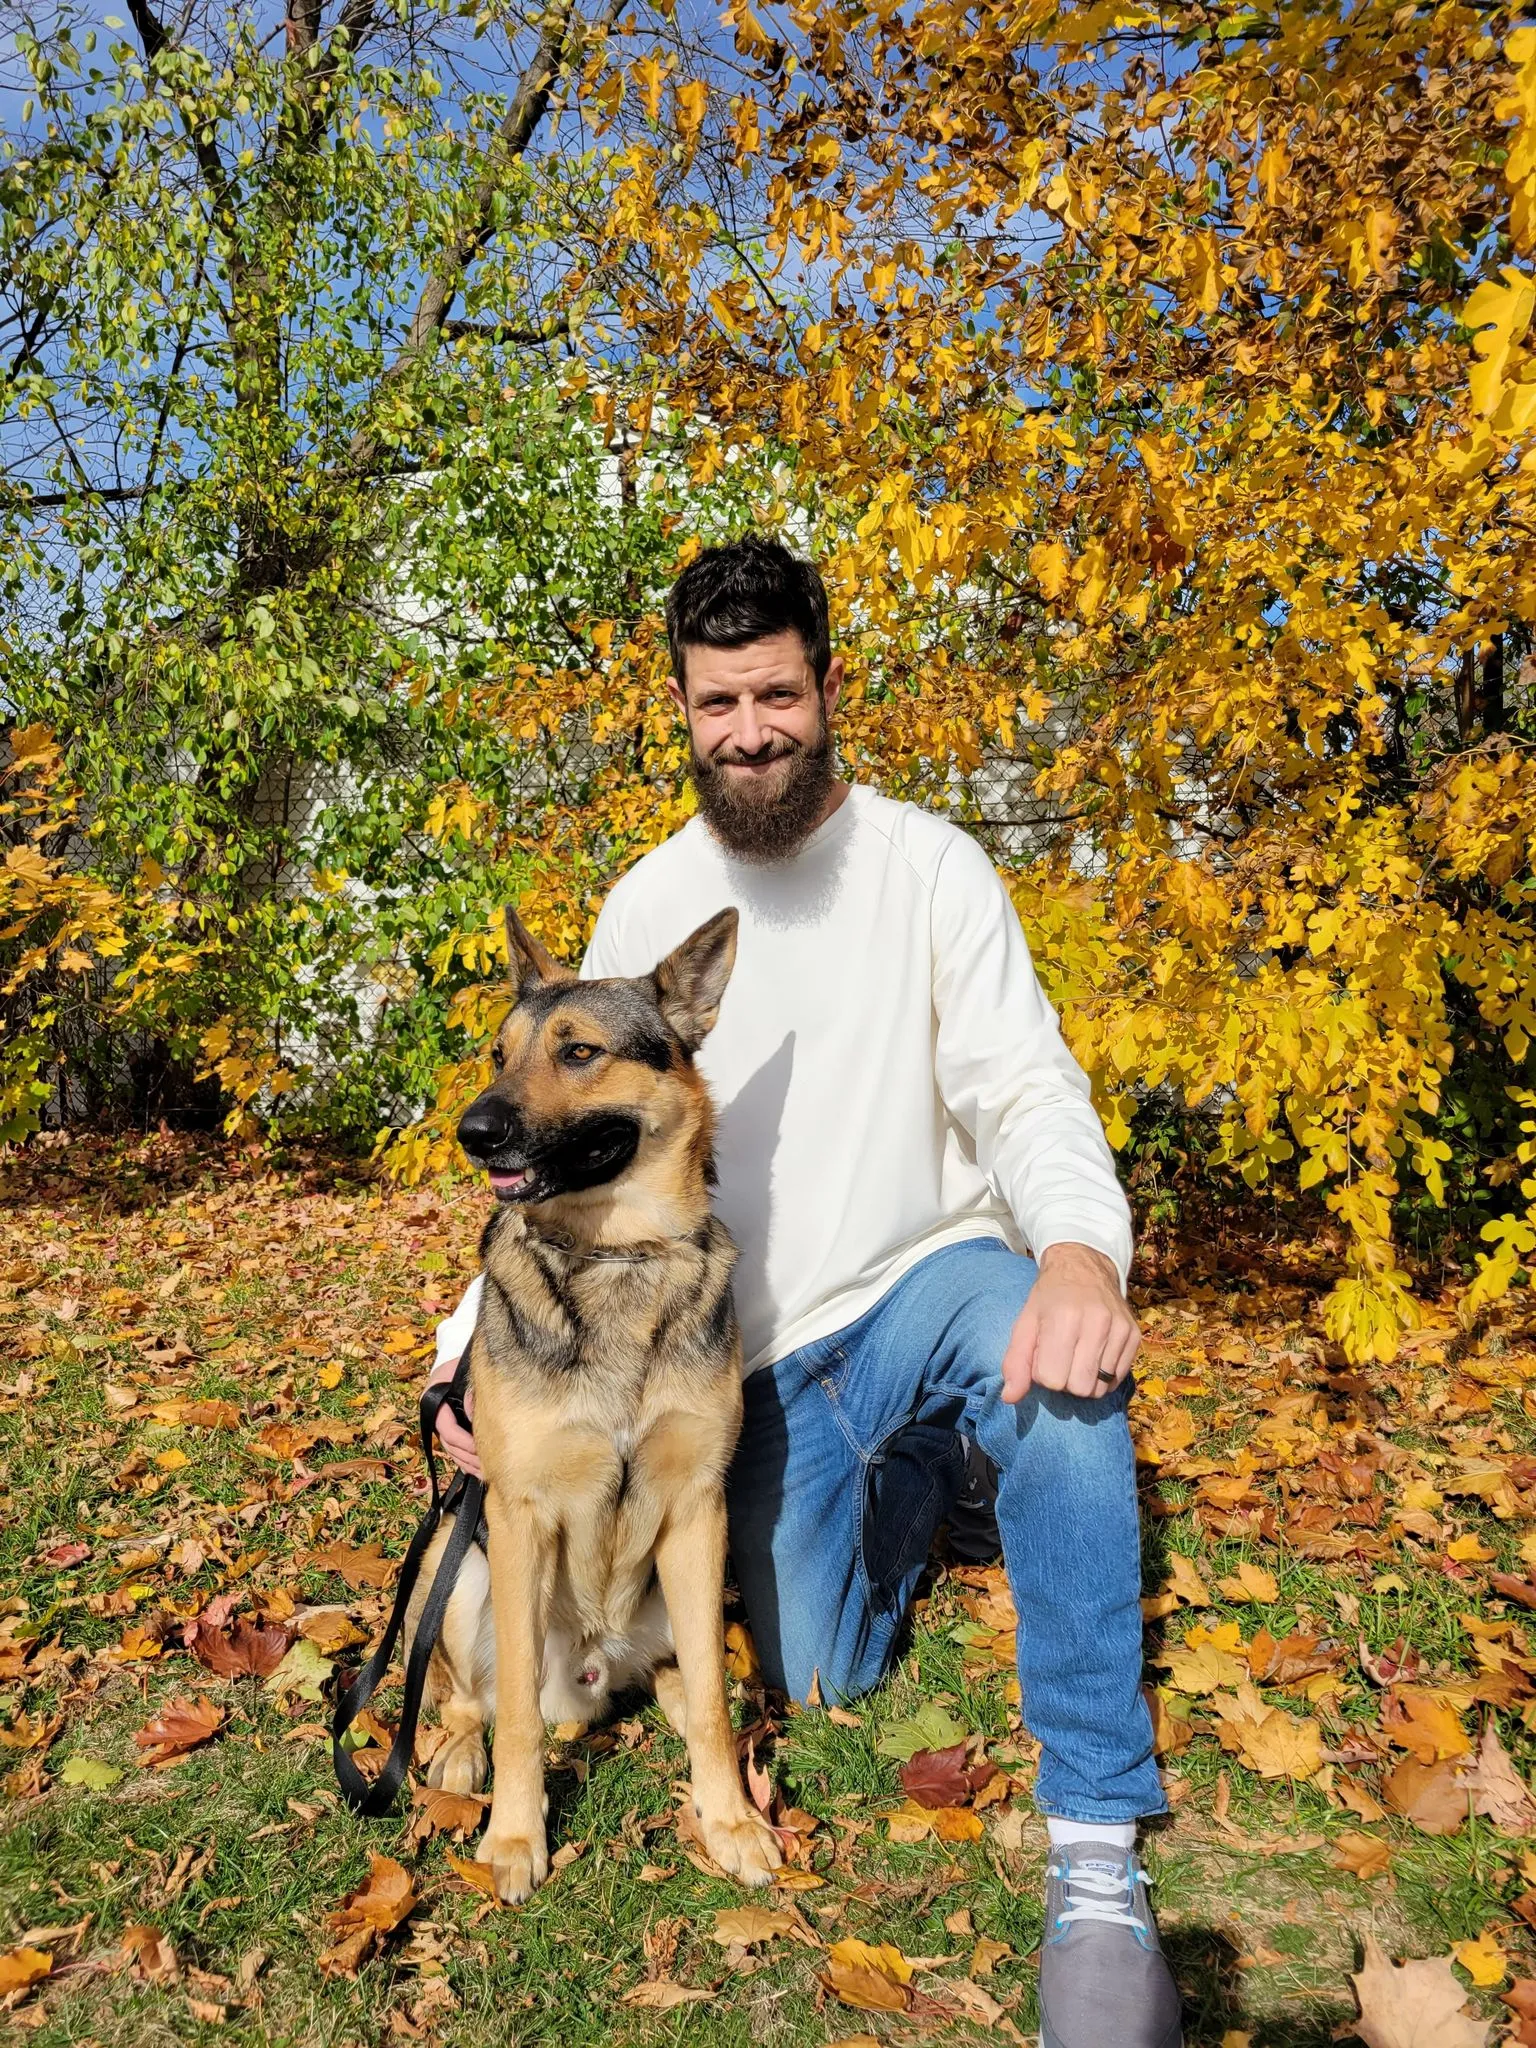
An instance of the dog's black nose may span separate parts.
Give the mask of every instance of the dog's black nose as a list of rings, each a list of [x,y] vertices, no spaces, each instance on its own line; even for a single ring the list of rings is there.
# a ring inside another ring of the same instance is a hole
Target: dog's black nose
[[[461,1117],[457,1131],[458,1140],[465,1152],[473,1157],[482,1157],[499,1152],[517,1138],[520,1121],[513,1106],[495,1094],[488,1091],[473,1101]]]

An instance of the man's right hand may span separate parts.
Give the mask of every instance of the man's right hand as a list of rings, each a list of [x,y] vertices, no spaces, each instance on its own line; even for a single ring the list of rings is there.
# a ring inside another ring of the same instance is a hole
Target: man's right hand
[[[437,1435],[448,1455],[456,1465],[477,1479],[484,1477],[477,1454],[473,1435],[462,1426],[451,1408],[445,1404],[437,1413]],[[453,1379],[459,1360],[447,1359],[435,1365],[429,1377],[428,1386]],[[472,1416],[473,1404],[473,1386],[467,1388],[464,1405],[466,1413]]]

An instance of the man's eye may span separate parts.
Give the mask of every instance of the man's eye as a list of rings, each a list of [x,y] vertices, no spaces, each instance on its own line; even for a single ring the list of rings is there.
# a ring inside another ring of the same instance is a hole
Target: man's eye
[[[572,1043],[564,1049],[563,1057],[569,1062],[575,1064],[587,1064],[597,1056],[602,1048],[584,1043]]]

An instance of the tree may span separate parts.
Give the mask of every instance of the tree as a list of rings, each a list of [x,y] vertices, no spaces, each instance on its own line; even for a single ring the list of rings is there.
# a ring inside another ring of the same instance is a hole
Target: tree
[[[453,466],[527,363],[507,331],[560,332],[565,401],[624,446],[648,545],[590,577],[558,626],[534,637],[503,612],[468,662],[421,654],[477,732],[583,734],[590,773],[512,829],[482,798],[488,756],[467,770],[473,913],[444,933],[437,964],[460,981],[433,1111],[395,1149],[407,1174],[442,1163],[499,994],[483,883],[526,877],[530,914],[553,943],[580,943],[605,880],[687,810],[680,740],[661,703],[660,587],[689,551],[747,517],[799,531],[827,573],[851,675],[844,748],[854,770],[924,800],[970,804],[977,770],[1001,756],[1032,778],[1055,835],[1015,879],[1038,958],[1119,1144],[1135,1147],[1149,1088],[1212,1111],[1215,1167],[1316,1189],[1340,1223],[1348,1256],[1328,1317],[1350,1356],[1388,1356],[1416,1311],[1398,1245],[1436,1210],[1485,1234],[1472,1311],[1520,1276],[1536,1243],[1531,687],[1536,53],[1512,11],[1451,4],[1119,7],[817,4],[768,10],[731,0],[723,22],[636,10],[584,29],[518,167],[515,234],[480,203],[514,94],[460,94],[474,138],[443,142],[410,92],[367,100],[352,60],[338,66],[323,178],[398,221],[412,274],[431,280],[435,247],[475,329],[461,357],[444,294],[423,286],[410,324],[333,319],[322,344],[349,362],[346,431],[295,431],[245,478],[320,470],[304,498],[364,588],[378,558],[378,507],[411,503],[347,461]],[[249,662],[261,623],[229,608],[228,671]],[[363,277],[373,233],[344,237],[330,277]],[[389,370],[346,356],[362,331],[387,333]],[[239,371],[271,411],[271,348]],[[289,98],[269,84],[263,133],[283,135]],[[278,520],[264,485],[242,532]],[[384,170],[409,159],[436,201]],[[291,608],[262,597],[279,638]]]

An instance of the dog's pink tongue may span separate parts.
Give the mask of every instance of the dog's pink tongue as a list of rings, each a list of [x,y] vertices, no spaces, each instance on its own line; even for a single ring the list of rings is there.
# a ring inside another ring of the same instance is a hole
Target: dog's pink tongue
[[[529,1177],[529,1170],[526,1169],[513,1174],[490,1172],[489,1177],[492,1189],[514,1191],[522,1186]]]

